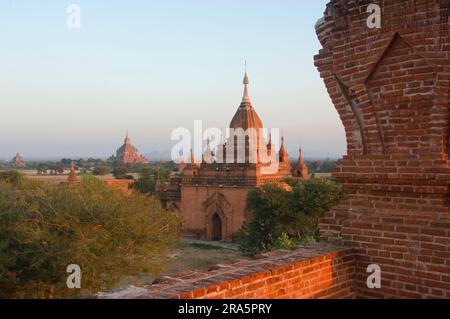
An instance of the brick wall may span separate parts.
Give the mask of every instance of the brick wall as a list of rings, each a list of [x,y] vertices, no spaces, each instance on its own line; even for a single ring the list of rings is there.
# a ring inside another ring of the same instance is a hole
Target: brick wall
[[[116,189],[123,191],[124,193],[131,194],[132,190],[132,185],[134,182],[134,180],[128,180],[110,179],[106,179],[102,181],[107,185]]]
[[[100,298],[123,298],[190,299],[194,298],[199,299],[286,298],[355,298],[354,278],[355,270],[355,260],[351,249],[329,244],[314,244],[300,247],[293,251],[277,251],[261,255],[255,260],[246,259],[237,261],[231,264],[218,265],[206,272],[188,271],[173,277],[164,277],[157,279],[154,284],[134,292],[126,293],[102,294]]]
[[[246,196],[251,187],[228,187],[206,186],[202,185],[198,187],[185,184],[187,185],[182,185],[180,210],[183,212],[183,232],[188,235],[197,235],[201,239],[212,240],[212,219],[214,214],[218,213],[220,217],[222,225],[222,240],[228,242],[233,242],[233,235],[240,230],[246,216]]]
[[[345,128],[347,140],[347,154],[338,164],[333,176],[344,185],[348,193],[347,201],[327,215],[321,222],[321,234],[325,240],[353,247],[356,254],[356,278],[359,297],[401,297],[410,298],[433,297],[450,297],[450,225],[449,202],[450,164],[448,158],[449,146],[450,41],[449,0],[394,0],[374,1],[332,0],[327,6],[324,16],[316,25],[316,32],[323,47],[315,58],[316,65]],[[382,272],[382,289],[369,290],[366,286],[366,266],[374,263],[380,265]],[[382,29],[369,29],[365,21],[369,15],[366,10],[369,3],[380,4]]]

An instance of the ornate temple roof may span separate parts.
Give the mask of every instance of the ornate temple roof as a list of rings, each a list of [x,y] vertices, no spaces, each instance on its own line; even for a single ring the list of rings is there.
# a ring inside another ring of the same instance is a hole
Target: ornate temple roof
[[[230,123],[230,128],[234,129],[241,128],[245,130],[249,128],[253,128],[258,129],[263,128],[263,124],[260,118],[252,106],[249,96],[248,91],[249,80],[246,71],[245,73],[243,82],[244,86],[244,92],[241,104],[235,114]]]
[[[281,144],[279,152],[279,162],[284,163],[290,163],[289,155],[286,149],[285,150],[284,141],[284,137],[281,137]]]

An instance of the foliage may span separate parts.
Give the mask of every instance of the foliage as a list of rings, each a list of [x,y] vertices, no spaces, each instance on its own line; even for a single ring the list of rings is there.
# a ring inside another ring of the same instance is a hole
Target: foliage
[[[64,168],[63,164],[59,163],[55,163],[48,166],[48,168],[51,172],[52,176],[53,175],[63,174],[64,172]]]
[[[277,249],[293,249],[297,246],[298,242],[293,238],[289,237],[286,233],[282,233],[275,241],[274,244],[274,248]]]
[[[9,171],[4,171],[0,172],[0,184],[1,182],[10,183],[15,185],[17,184],[21,181],[22,177],[22,175],[19,171],[15,170],[7,170]]]
[[[128,174],[128,170],[124,167],[115,167],[112,172],[113,176],[117,179],[133,179],[133,177],[132,176]]]
[[[149,164],[137,163],[129,163],[125,164],[117,161],[105,160],[93,158],[89,158],[85,159],[81,158],[77,159],[64,158],[59,161],[49,161],[41,162],[33,161],[27,162],[27,166],[31,169],[36,169],[39,175],[46,175],[49,170],[51,174],[59,174],[63,173],[63,170],[69,168],[72,162],[82,172],[86,173],[91,172],[95,175],[105,175],[110,174],[113,170],[118,169],[122,170],[126,169],[127,173],[120,178],[131,178],[129,173],[139,173],[144,169],[149,168],[166,172],[178,171],[178,165],[171,161],[155,161]],[[5,163],[5,166],[8,167],[9,163]],[[2,164],[0,161],[0,168]]]
[[[97,166],[93,169],[92,174],[95,175],[101,176],[110,174],[112,171],[111,167],[104,165],[101,165]]]
[[[140,273],[157,274],[165,264],[165,251],[177,241],[181,220],[179,214],[166,212],[157,200],[137,193],[129,195],[110,187],[93,177],[83,177],[80,183],[61,185],[56,185],[23,179],[17,184],[0,181],[0,297],[15,298],[30,298],[73,297],[76,292],[66,287],[66,267],[70,264],[79,264],[82,272],[80,292],[82,296],[101,290],[111,289],[125,276],[136,275]]]
[[[140,172],[138,180],[133,184],[133,188],[143,193],[154,194],[156,191],[156,184],[159,177],[160,183],[167,183],[170,179],[170,171],[164,168],[146,167],[148,168],[143,168]]]
[[[42,163],[37,166],[37,171],[38,175],[43,175],[47,174],[48,166],[45,164]]]
[[[325,159],[323,160],[305,160],[306,165],[307,165],[310,172],[313,173],[331,173],[333,170],[336,164],[336,160],[329,159]],[[295,165],[295,162],[293,162],[293,165]]]
[[[291,186],[291,190],[284,189],[275,184],[266,184],[249,192],[247,200],[247,205],[254,215],[253,220],[245,223],[239,236],[240,247],[244,253],[251,254],[275,249],[281,246],[286,248],[291,247],[293,243],[309,241],[313,238],[318,240],[318,219],[344,198],[344,190],[340,185],[328,179],[323,178],[304,180],[291,178],[285,181]]]

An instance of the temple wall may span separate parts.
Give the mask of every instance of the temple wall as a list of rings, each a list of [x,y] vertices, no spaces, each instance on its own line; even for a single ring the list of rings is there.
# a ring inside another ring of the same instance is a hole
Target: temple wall
[[[220,217],[222,222],[222,230],[223,240],[229,242],[233,240],[233,235],[239,231],[245,219],[246,197],[250,188],[244,187],[218,187],[182,185],[181,192],[181,200],[180,209],[183,214],[183,229],[185,233],[198,236],[203,239],[211,240],[212,215],[217,212]]]
[[[333,177],[343,184],[348,193],[348,200],[325,217],[320,224],[322,239],[355,248],[356,262],[357,296],[362,297],[394,298],[450,297],[450,224],[449,203],[450,163],[448,159],[449,140],[450,47],[449,18],[450,0],[402,0],[370,1],[332,0],[327,6],[324,17],[316,25],[317,34],[323,47],[315,58],[315,63],[345,128],[347,139],[347,154],[337,165]],[[381,266],[382,282],[380,289],[368,289],[366,283],[366,269],[371,263]],[[381,6],[381,29],[369,29],[366,22],[369,15],[366,11],[370,2]]]
[[[354,279],[355,269],[355,258],[350,249],[328,244],[314,244],[300,247],[293,251],[282,250],[260,255],[256,260],[240,260],[231,264],[219,265],[208,271],[187,271],[174,276],[167,276],[157,279],[154,284],[142,288],[137,291],[102,294],[99,298],[116,298],[119,294],[121,298],[184,299],[237,299],[320,298],[355,298],[356,292]]]

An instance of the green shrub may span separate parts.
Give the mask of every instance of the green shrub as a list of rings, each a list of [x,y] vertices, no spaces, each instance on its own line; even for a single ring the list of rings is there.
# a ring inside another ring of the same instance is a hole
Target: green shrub
[[[114,168],[112,172],[113,176],[117,179],[133,179],[133,176],[128,174],[128,172],[127,168],[123,167],[116,167],[118,168]]]
[[[159,201],[137,193],[128,195],[107,186],[102,182],[92,177],[83,177],[80,183],[61,185],[32,181],[24,179],[18,183],[0,182],[0,297],[13,298],[59,298],[74,297],[74,291],[66,287],[67,274],[66,267],[70,264],[77,264],[81,267],[82,275],[80,295],[83,296],[98,291],[112,289],[123,277],[144,273],[155,275],[162,270],[166,262],[165,254],[168,248],[177,241],[181,219],[178,213],[167,213],[160,205]]]
[[[291,246],[290,240],[297,243],[319,240],[319,233],[318,222],[321,217],[334,206],[338,204],[344,196],[344,190],[340,185],[328,179],[318,178],[309,180],[291,179],[286,180],[293,190],[287,190],[275,184],[266,184],[249,192],[247,199],[247,207],[253,212],[254,218],[249,222],[244,223],[238,238],[241,250],[245,253],[251,255],[261,252],[272,250],[284,245]]]
[[[15,170],[7,170],[9,171],[4,171],[0,172],[0,182],[3,182],[15,184],[19,183],[23,176],[22,175],[19,171]]]
[[[102,176],[110,174],[112,171],[111,167],[104,165],[101,165],[97,166],[93,169],[92,174],[95,175]]]
[[[159,182],[163,184],[170,181],[170,171],[165,168],[149,167],[144,167],[139,173],[139,177],[133,185],[133,189],[135,189],[142,193],[149,194],[154,194],[156,191],[156,186],[158,178]]]
[[[297,241],[294,239],[289,237],[286,233],[282,233],[282,235],[275,240],[274,247],[276,249],[292,249],[296,248],[297,244]]]

